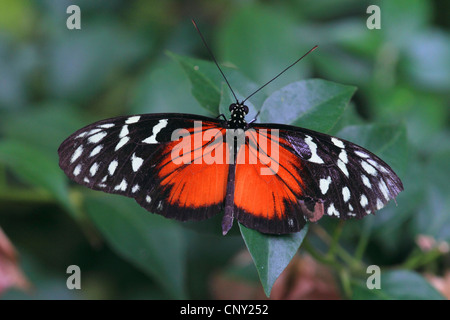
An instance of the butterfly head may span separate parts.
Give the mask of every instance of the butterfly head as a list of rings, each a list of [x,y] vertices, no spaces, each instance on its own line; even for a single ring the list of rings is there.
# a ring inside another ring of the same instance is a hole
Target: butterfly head
[[[229,109],[231,113],[231,117],[228,121],[228,123],[230,127],[235,129],[240,128],[244,129],[246,127],[247,123],[245,120],[245,116],[248,114],[249,110],[248,106],[238,102],[239,103],[232,103],[229,108]]]

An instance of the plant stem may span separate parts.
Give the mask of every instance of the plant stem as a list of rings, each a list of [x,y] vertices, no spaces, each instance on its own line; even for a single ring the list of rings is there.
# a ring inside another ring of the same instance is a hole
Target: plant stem
[[[343,269],[339,271],[339,277],[341,282],[343,293],[344,291],[344,296],[348,299],[350,299],[352,295],[352,291],[351,286],[350,276],[347,270]]]
[[[325,243],[330,246],[327,258],[336,261],[336,255],[347,264],[347,266],[359,272],[363,267],[363,263],[353,257],[344,249],[339,245],[338,241],[340,236],[342,232],[342,225],[337,227],[340,230],[336,230],[332,239],[325,230],[319,226],[316,226],[314,230],[318,236]],[[333,254],[329,254],[330,252]]]
[[[10,188],[0,189],[0,202],[26,202],[49,203],[54,203],[54,198],[49,193],[39,189],[28,189]]]
[[[356,260],[361,261],[362,261],[364,253],[370,238],[373,223],[373,219],[368,218],[364,221],[362,233],[357,246],[355,252],[354,256]]]
[[[432,250],[424,252],[418,249],[414,251],[413,252],[407,260],[402,264],[402,268],[413,270],[430,263],[438,258],[443,254],[438,248],[437,248],[432,249]]]
[[[334,259],[335,254],[338,249],[339,243],[339,239],[342,233],[344,225],[344,221],[339,221],[338,225],[337,226],[334,230],[329,249],[327,253],[327,256]]]
[[[323,264],[330,265],[336,269],[341,270],[343,267],[336,259],[327,257],[327,256],[318,252],[310,243],[307,239],[305,239],[302,244],[302,248],[304,248],[314,259]]]

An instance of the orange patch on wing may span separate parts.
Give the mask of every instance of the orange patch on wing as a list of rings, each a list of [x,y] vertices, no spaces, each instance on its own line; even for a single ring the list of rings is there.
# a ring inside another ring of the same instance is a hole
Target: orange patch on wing
[[[194,208],[203,207],[223,202],[225,197],[228,174],[228,165],[225,159],[227,152],[227,145],[224,141],[223,135],[226,129],[211,131],[213,133],[205,136],[205,131],[212,128],[204,125],[202,130],[192,128],[189,135],[178,140],[170,143],[164,148],[164,158],[158,166],[158,175],[162,180],[160,185],[170,187],[170,194],[167,202],[183,207],[190,207]],[[209,139],[203,142],[204,137]],[[215,160],[218,163],[210,163]]]
[[[248,139],[246,144],[242,146],[239,151],[237,159],[235,192],[234,199],[236,206],[243,209],[249,213],[262,218],[273,219],[282,219],[285,211],[285,201],[296,203],[299,196],[303,194],[304,183],[299,173],[301,169],[301,165],[297,157],[288,150],[282,146],[286,142],[269,133],[259,130],[259,131],[247,132]],[[255,157],[257,158],[256,164]]]

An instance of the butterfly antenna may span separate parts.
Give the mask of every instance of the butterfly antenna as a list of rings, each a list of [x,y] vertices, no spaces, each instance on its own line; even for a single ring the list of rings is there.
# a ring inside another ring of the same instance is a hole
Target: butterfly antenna
[[[316,45],[306,53],[293,63],[287,67],[278,74],[273,78],[265,84],[250,95],[245,99],[241,102],[243,103],[246,101],[251,97],[269,84],[276,79],[282,74],[286,71],[292,67],[296,64],[306,56],[313,51],[319,46],[317,45]]]
[[[233,95],[236,101],[236,103],[240,103],[239,102],[234,92],[225,75],[219,65],[214,55],[209,47],[206,42],[194,19],[191,19],[192,22],[194,26],[201,38],[211,57],[218,68],[220,72],[225,80]]]

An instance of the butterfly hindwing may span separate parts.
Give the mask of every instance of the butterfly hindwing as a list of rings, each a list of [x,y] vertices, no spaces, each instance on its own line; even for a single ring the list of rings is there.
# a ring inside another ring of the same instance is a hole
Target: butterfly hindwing
[[[181,114],[148,114],[114,118],[100,121],[79,130],[66,139],[59,148],[60,166],[72,180],[95,190],[119,194],[134,198],[138,203],[149,211],[180,220],[200,220],[208,218],[222,210],[228,170],[226,163],[215,166],[206,164],[202,158],[196,160],[192,151],[194,135],[199,135],[209,128],[221,128],[224,121],[200,116]],[[174,147],[184,146],[180,141],[184,138],[184,144],[192,142],[191,146],[183,150],[178,150],[177,156],[185,158],[178,164],[172,160]],[[199,148],[208,148],[208,142],[204,142]],[[224,143],[218,147],[227,148]],[[201,122],[201,128],[196,127]],[[216,133],[221,134],[220,129]]]

